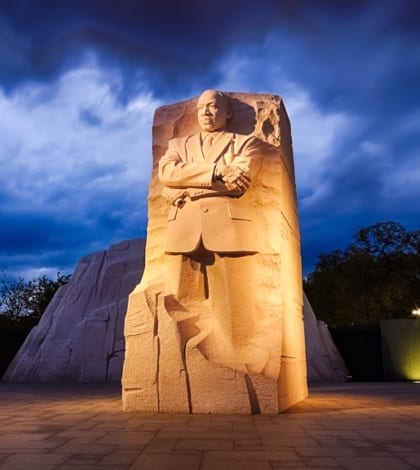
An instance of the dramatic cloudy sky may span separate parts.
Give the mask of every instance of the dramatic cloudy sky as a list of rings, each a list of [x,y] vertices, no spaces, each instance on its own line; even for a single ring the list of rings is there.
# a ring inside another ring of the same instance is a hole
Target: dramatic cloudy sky
[[[155,107],[198,95],[206,87],[230,91],[268,92],[282,95],[291,118],[294,143],[305,273],[309,273],[320,253],[344,247],[356,230],[379,221],[396,220],[409,229],[419,228],[420,201],[420,2],[413,0],[224,0],[21,0],[2,0],[0,4],[0,270],[12,275],[32,276],[42,274],[71,273],[79,257],[107,248],[111,243],[145,235],[147,211],[146,195],[151,166],[151,122]]]

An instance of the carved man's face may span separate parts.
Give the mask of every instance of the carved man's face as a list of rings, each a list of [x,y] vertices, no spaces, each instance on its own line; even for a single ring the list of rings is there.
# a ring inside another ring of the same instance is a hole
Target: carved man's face
[[[231,111],[223,97],[215,91],[210,90],[202,93],[198,100],[197,109],[198,120],[200,127],[203,131],[212,132],[225,129],[228,120],[231,116]]]

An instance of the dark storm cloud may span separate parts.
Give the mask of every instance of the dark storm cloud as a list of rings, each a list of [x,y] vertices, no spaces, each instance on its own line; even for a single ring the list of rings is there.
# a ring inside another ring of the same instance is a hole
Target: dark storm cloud
[[[115,2],[101,1],[86,1],[31,2],[27,1],[7,2],[3,9],[2,22],[3,40],[2,80],[10,86],[29,78],[47,78],[71,65],[73,59],[87,47],[95,48],[107,59],[125,62],[126,67],[133,65],[150,67],[151,75],[163,82],[183,75],[182,71],[185,67],[204,72],[208,65],[221,50],[223,43],[218,37],[220,32],[225,32],[232,23],[228,15],[220,15],[217,9],[207,8],[198,2],[141,2],[129,1]]]
[[[97,235],[91,227],[87,227],[81,222],[68,222],[61,217],[53,217],[43,214],[35,214],[30,212],[15,214],[0,214],[0,226],[8,228],[0,232],[0,271],[13,275],[24,275],[33,267],[40,269],[48,267],[55,271],[63,271],[72,272],[80,252],[89,249],[93,238]]]
[[[146,72],[142,77],[160,97],[188,94],[198,81],[203,89],[222,79],[225,70],[216,67],[221,57],[233,47],[244,52],[250,44],[261,48],[272,33],[278,45],[278,61],[288,68],[292,79],[309,86],[319,102],[339,107],[349,106],[365,110],[373,106],[383,110],[400,109],[420,99],[419,74],[420,34],[414,23],[420,14],[420,3],[413,1],[392,2],[388,1],[281,1],[277,0],[218,2],[178,1],[92,0],[32,1],[5,1],[0,9],[1,38],[0,75],[3,86],[9,89],[27,80],[47,80],[72,67],[87,50],[94,50],[106,66],[116,66],[124,71],[124,88],[120,90],[122,99],[136,90],[139,68]],[[390,54],[395,58],[391,63],[388,58]],[[394,93],[402,88],[406,91]]]
[[[125,211],[118,211],[115,207],[114,198],[119,196],[114,193],[113,195],[100,194],[96,196],[103,199],[96,209],[93,203],[83,219],[79,214],[79,220],[66,219],[61,213],[51,214],[26,212],[0,214],[0,225],[4,228],[0,233],[0,271],[14,274],[25,273],[31,266],[38,268],[48,267],[52,270],[71,273],[81,256],[106,248],[111,244],[117,241],[134,238],[145,235],[144,229],[140,231],[139,227],[145,227],[146,222],[144,207],[142,216],[133,203],[127,205],[125,209],[131,211],[131,217],[127,219]],[[141,199],[146,198],[143,194]]]
[[[81,224],[68,222],[59,218],[53,218],[44,214],[35,214],[29,212],[25,213],[2,214],[1,221],[2,226],[8,228],[0,233],[0,251],[3,255],[12,253],[18,250],[23,254],[27,254],[37,250],[42,250],[48,248],[53,250],[60,246],[64,242],[68,242],[70,237],[76,245],[80,243],[81,239]]]
[[[293,40],[302,43],[321,59],[321,64],[302,63],[302,68],[321,77],[325,67],[357,67],[357,55],[364,55],[363,49],[385,39],[394,32],[402,32],[409,41],[419,36],[414,24],[420,10],[417,2],[399,2],[395,5],[385,1],[295,1],[264,0],[257,2],[251,0],[227,2],[201,2],[194,0],[168,1],[100,0],[68,0],[48,1],[14,0],[1,3],[2,61],[0,65],[3,84],[10,86],[30,78],[47,79],[71,64],[83,50],[90,47],[102,52],[104,59],[124,62],[127,67],[147,67],[152,81],[164,91],[169,84],[176,90],[208,74],[213,79],[212,66],[225,51],[234,45],[245,48],[250,42],[263,41],[267,33],[274,31],[287,33]],[[346,42],[360,43],[360,50],[345,50],[337,57],[335,51],[343,45],[342,39],[345,34],[353,35]],[[360,38],[360,26],[366,30],[372,28],[372,37]]]

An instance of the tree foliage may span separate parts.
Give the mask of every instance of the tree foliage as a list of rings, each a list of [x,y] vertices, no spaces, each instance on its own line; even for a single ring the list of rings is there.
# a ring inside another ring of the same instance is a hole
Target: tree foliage
[[[45,276],[36,277],[27,282],[22,278],[12,278],[4,274],[0,282],[0,312],[2,315],[3,323],[14,324],[34,325],[38,323],[42,315],[58,289],[69,282],[70,275],[62,275],[58,272],[56,280],[52,280]]]
[[[420,230],[408,231],[401,224],[394,222],[380,222],[358,231],[344,250],[336,250],[330,253],[320,255],[314,270],[304,282],[304,289],[319,319],[332,326],[375,325],[380,319],[393,318],[409,318],[413,309],[420,306]]]

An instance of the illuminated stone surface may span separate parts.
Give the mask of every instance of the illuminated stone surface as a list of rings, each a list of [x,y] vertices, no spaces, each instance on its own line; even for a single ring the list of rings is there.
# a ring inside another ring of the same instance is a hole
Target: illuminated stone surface
[[[187,411],[195,413],[276,413],[289,407],[306,397],[307,393],[300,250],[290,126],[282,100],[275,95],[231,93],[233,117],[227,130],[240,134],[254,135],[265,143],[261,168],[255,180],[242,197],[243,207],[252,209],[257,232],[258,254],[227,260],[220,270],[232,287],[220,286],[221,296],[216,289],[204,298],[197,295],[203,279],[194,272],[195,261],[165,253],[166,234],[171,213],[169,204],[162,194],[164,188],[157,177],[157,164],[166,150],[170,138],[198,134],[196,99],[157,109],[153,130],[153,172],[149,193],[149,221],[146,251],[146,266],[141,283],[135,288],[130,297],[125,326],[126,352],[123,374],[123,406],[125,410],[152,411]],[[207,270],[216,269],[216,263],[208,262]],[[182,264],[194,266],[188,272]],[[212,199],[209,203],[211,210],[216,204]],[[242,287],[240,296],[235,286]]]
[[[4,381],[16,382],[33,381],[120,381],[125,346],[123,334],[123,325],[126,312],[128,294],[139,280],[144,264],[144,240],[136,239],[113,244],[107,251],[97,252],[80,260],[69,283],[58,291],[42,317],[40,323],[32,330],[3,377]]]
[[[317,320],[310,304],[305,294],[303,307],[305,328],[305,337],[307,364],[307,374],[309,383],[318,382],[337,382],[344,381],[349,374],[345,364],[337,348],[325,323]]]

